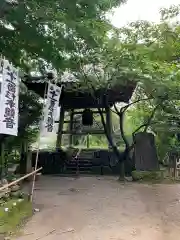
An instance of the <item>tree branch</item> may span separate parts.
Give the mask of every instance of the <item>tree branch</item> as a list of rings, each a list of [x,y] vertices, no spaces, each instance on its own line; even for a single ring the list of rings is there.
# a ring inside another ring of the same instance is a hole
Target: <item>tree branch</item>
[[[129,107],[139,102],[143,101],[147,101],[153,99],[152,97],[150,98],[139,99],[135,101],[130,103],[127,105],[123,107],[122,106],[122,111],[126,111]]]
[[[148,126],[146,125],[151,126],[147,124],[149,123],[145,123],[141,125],[132,133],[133,137],[134,137],[135,134],[142,128]],[[158,123],[155,121],[156,122],[151,122],[151,125]],[[143,132],[144,132],[144,131],[143,130]]]
[[[143,99],[139,99],[135,101],[130,103],[123,107],[122,106],[120,110],[119,111],[116,105],[115,103],[114,106],[115,110],[114,113],[116,113],[118,115],[122,114],[121,113],[121,112],[125,112],[129,107],[139,102],[144,101],[150,100],[154,98],[145,98]]]
[[[146,132],[151,123],[152,120],[155,114],[155,113],[159,106],[162,102],[162,100],[160,103],[156,105],[156,106],[152,112],[149,118],[145,127],[144,132]]]
[[[146,132],[148,128],[151,124],[155,124],[157,122],[152,123],[152,120],[154,116],[156,111],[162,102],[162,100],[160,103],[156,105],[156,106],[153,110],[147,122],[142,124],[142,125],[137,128],[132,134],[134,136],[141,128],[145,127],[144,131],[142,132]]]
[[[120,116],[120,112],[117,107],[115,103],[114,105],[115,113],[119,116]]]
[[[110,111],[113,113],[117,114],[118,113],[110,108]]]

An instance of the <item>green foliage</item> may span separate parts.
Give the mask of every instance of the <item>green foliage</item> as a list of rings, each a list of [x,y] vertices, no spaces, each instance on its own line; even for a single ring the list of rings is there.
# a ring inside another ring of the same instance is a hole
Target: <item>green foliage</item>
[[[78,64],[77,60],[80,56],[85,55],[84,61],[94,48],[102,45],[103,40],[107,33],[112,27],[109,22],[105,20],[105,12],[124,1],[116,0],[111,1],[105,0],[98,0],[89,1],[85,0],[79,1],[70,1],[48,0],[44,1],[40,0],[29,0],[13,2],[2,0],[1,4],[0,19],[2,23],[0,26],[1,34],[0,45],[3,55],[13,62],[16,65],[23,66],[25,71],[32,70],[33,65],[36,69],[37,68],[36,64],[38,63],[42,71],[49,65],[61,71],[67,68],[76,68]]]
[[[157,144],[160,157],[164,155],[165,151],[178,146],[178,142],[175,139],[175,134],[179,127],[179,108],[180,74],[179,67],[180,45],[180,23],[176,22],[172,23],[172,18],[179,15],[180,11],[179,6],[175,6],[168,9],[161,9],[162,21],[158,24],[151,23],[146,21],[138,21],[120,29],[115,29],[111,25],[105,18],[106,12],[123,1],[94,0],[90,1],[84,0],[78,2],[51,0],[46,1],[36,0],[13,3],[7,3],[7,1],[3,0],[0,12],[0,18],[1,22],[0,29],[1,34],[0,43],[2,54],[26,72],[33,71],[39,71],[43,72],[48,68],[56,69],[59,73],[68,70],[77,78],[81,80],[78,86],[83,91],[88,89],[93,94],[94,89],[101,87],[108,88],[116,84],[126,85],[131,81],[136,83],[137,87],[132,100],[136,102],[136,104],[131,105],[126,112],[124,127],[126,136],[130,136],[128,141],[132,142],[132,133],[136,131],[142,131],[147,130],[155,133],[157,137]],[[38,97],[28,91],[21,90],[20,95],[20,119],[19,134],[18,138],[8,138],[6,142],[9,149],[18,145],[24,141],[32,142],[36,139],[42,106]],[[98,137],[89,137],[93,144],[105,144],[105,139]],[[114,118],[114,125],[119,125],[118,120]],[[102,122],[98,118],[97,122]]]
[[[44,1],[40,0],[10,1],[2,0],[0,10],[0,42],[1,54],[18,67],[25,73],[36,72],[44,73],[48,69],[56,69],[58,73],[63,73],[65,70],[78,71],[81,61],[89,63],[89,57],[95,52],[97,48],[102,47],[104,43],[104,39],[107,39],[107,34],[113,27],[105,17],[106,12],[124,2],[119,0],[107,1],[109,0],[95,0],[89,1],[85,0],[79,1],[70,1],[48,0]],[[18,137],[7,137],[5,144],[9,154],[14,149],[20,149],[21,144],[25,141],[30,143],[35,141],[39,130],[38,127],[41,114],[42,106],[38,96],[33,93],[26,90],[21,86],[20,94],[19,129]]]
[[[126,130],[127,135],[137,131],[152,131],[157,137],[158,152],[161,157],[169,150],[173,148],[178,148],[179,144],[175,138],[175,133],[179,132],[179,108],[180,104],[179,100],[180,82],[179,60],[180,52],[180,23],[171,21],[174,16],[180,16],[180,10],[179,6],[173,6],[169,9],[161,9],[162,21],[158,24],[151,23],[146,21],[139,21],[132,23],[125,27],[117,30],[112,29],[111,39],[104,39],[104,49],[97,48],[95,54],[91,54],[91,64],[87,65],[85,63],[81,65],[81,71],[77,73],[78,78],[84,82],[84,88],[91,88],[92,94],[95,88],[103,87],[108,88],[115,84],[128,84],[129,80],[137,83],[137,87],[132,100],[137,104],[130,103],[126,112],[124,129],[127,129],[127,125],[131,125],[128,131]]]
[[[6,203],[0,206],[0,234],[8,234],[17,232],[18,229],[16,228],[18,227],[28,218],[32,216],[33,211],[32,209],[32,205],[29,201],[25,200],[20,201],[13,199],[11,200],[10,200]],[[5,207],[7,209],[8,207],[8,211],[5,211]],[[13,204],[16,203],[16,205]]]
[[[134,181],[149,181],[147,182],[151,181],[149,182],[160,180],[164,179],[163,178],[163,171],[133,171],[132,173],[132,177]]]

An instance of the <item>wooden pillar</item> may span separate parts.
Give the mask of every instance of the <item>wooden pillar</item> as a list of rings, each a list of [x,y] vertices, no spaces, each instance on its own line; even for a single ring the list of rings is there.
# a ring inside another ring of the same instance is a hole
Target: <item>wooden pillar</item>
[[[70,134],[69,135],[69,146],[71,147],[73,144],[73,133],[72,135],[73,129],[73,125],[74,115],[74,111],[72,108],[70,112],[70,117],[69,130]]]
[[[27,154],[27,160],[26,169],[26,173],[28,173],[32,172],[32,149],[31,151],[30,147],[28,147]]]
[[[105,111],[106,115],[106,124],[107,130],[110,136],[112,137],[112,131],[113,133],[112,126],[112,113],[110,107],[108,107],[110,106],[106,107]],[[109,147],[110,148],[111,148],[110,144]]]
[[[27,159],[27,155],[28,143],[25,141],[23,141],[21,146],[21,150],[20,165],[20,174],[26,174]]]
[[[65,111],[63,107],[61,105],[60,112],[59,122],[57,136],[56,145],[56,149],[60,148],[61,147],[62,139],[62,134],[64,121]]]
[[[5,145],[2,141],[1,146],[1,153],[0,157],[1,161],[0,163],[1,167],[0,165],[1,168],[0,173],[1,178],[3,178],[4,174],[5,166],[4,167],[5,159],[5,155],[4,157],[5,149]]]
[[[0,134],[0,181],[3,176],[3,169],[4,161],[3,163],[4,159],[3,161],[4,155],[4,144],[5,140],[8,136],[9,135]]]
[[[87,139],[86,137],[87,143],[87,149],[91,148],[90,147],[90,137],[88,133],[87,135]]]

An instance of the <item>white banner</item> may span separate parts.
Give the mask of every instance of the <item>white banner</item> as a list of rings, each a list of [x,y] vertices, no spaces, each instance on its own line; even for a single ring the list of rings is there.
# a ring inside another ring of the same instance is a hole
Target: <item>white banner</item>
[[[55,123],[55,119],[56,117],[59,104],[60,97],[62,88],[57,86],[54,84],[49,83],[48,88],[47,94],[46,105],[44,109],[44,120],[42,126],[42,132],[43,134],[52,133],[56,133]]]
[[[1,80],[2,80],[1,84],[0,103],[0,134],[4,134],[17,136],[18,132],[18,127],[19,103],[19,81],[18,70],[11,65],[7,60],[3,60],[3,62],[1,62],[3,66],[2,72],[2,76]]]

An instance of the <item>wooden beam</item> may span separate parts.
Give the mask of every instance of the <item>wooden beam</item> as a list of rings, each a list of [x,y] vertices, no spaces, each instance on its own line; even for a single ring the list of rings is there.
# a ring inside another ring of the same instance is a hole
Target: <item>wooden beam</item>
[[[83,109],[82,111],[74,111],[73,115],[74,113],[74,115],[77,114],[82,114],[83,113]],[[92,109],[93,114],[99,114],[99,111],[95,110],[93,111]],[[106,111],[101,111],[104,113],[106,113]]]
[[[72,109],[70,113],[70,117],[69,130],[70,133],[69,138],[69,146],[71,147],[73,144],[73,136],[72,131],[73,133],[73,127],[74,113],[74,109]]]
[[[70,120],[64,120],[64,123],[70,123]],[[73,120],[73,123],[76,123],[80,121]],[[59,123],[59,121],[55,121],[55,123]]]
[[[96,130],[92,131],[94,130],[91,130],[87,131],[89,130],[85,131],[85,129],[83,132],[71,131],[73,132],[69,131],[62,131],[62,134],[66,134],[79,135],[85,135],[90,134],[88,135],[95,134],[103,134],[104,136],[104,130]]]
[[[87,144],[87,149],[90,148],[90,138],[88,133],[86,141],[87,140],[86,142]]]
[[[61,107],[60,111],[60,115],[58,128],[57,137],[56,144],[56,148],[60,148],[61,146],[62,138],[62,134],[64,121],[65,111],[63,107]]]
[[[112,128],[112,113],[110,107],[109,106],[105,108],[106,112],[106,125],[109,136],[112,138],[113,129]],[[111,148],[110,144],[109,147],[110,148]]]

